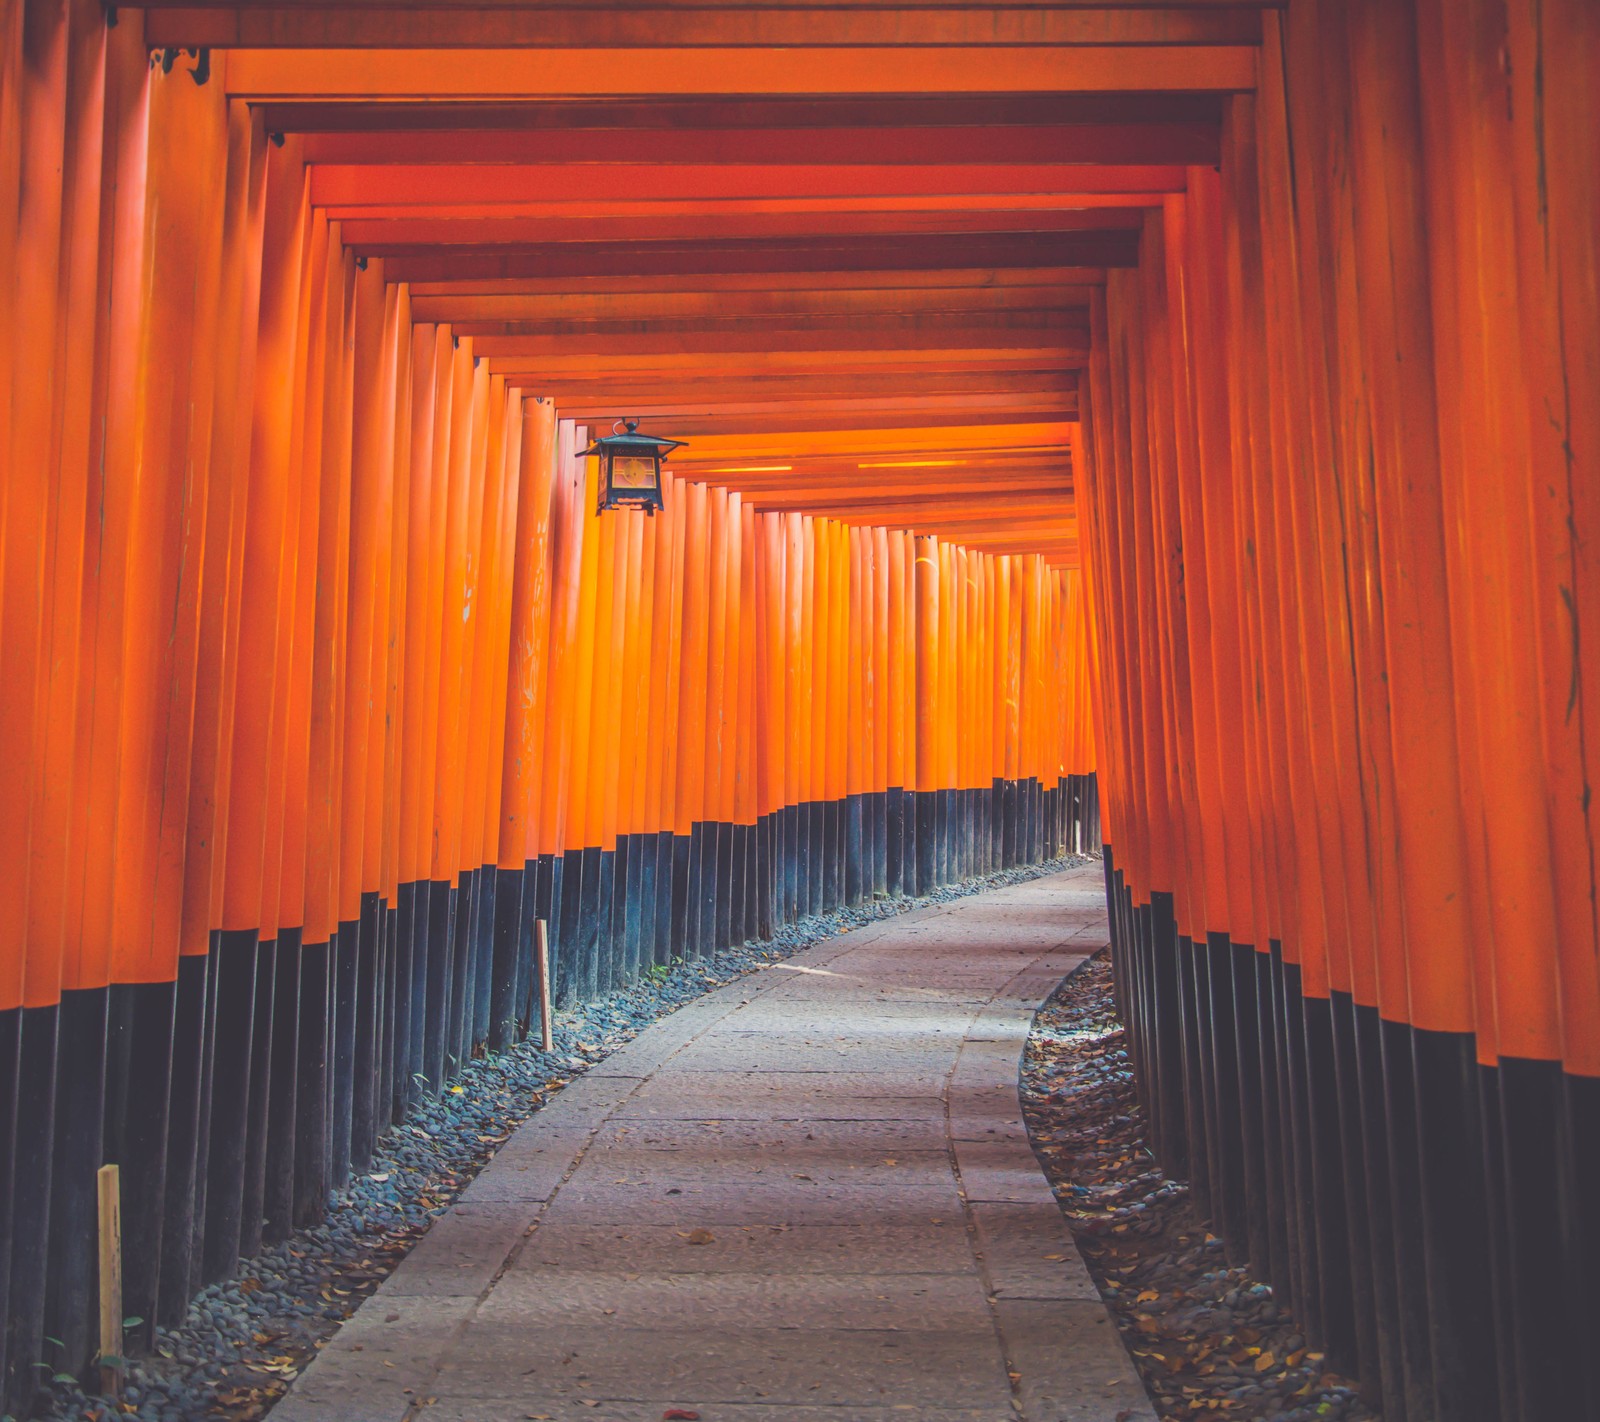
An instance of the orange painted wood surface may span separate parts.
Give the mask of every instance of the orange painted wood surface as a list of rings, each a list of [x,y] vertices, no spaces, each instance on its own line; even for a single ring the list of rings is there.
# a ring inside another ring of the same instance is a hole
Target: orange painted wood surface
[[[1587,762],[1597,691],[1583,644],[1594,592],[1596,350],[1592,6],[1501,0],[1344,5],[816,8],[808,5],[613,7],[159,5],[106,26],[103,6],[10,4],[0,85],[0,386],[0,736],[0,895],[0,1005],[51,1003],[65,987],[166,979],[220,927],[325,940],[373,893],[582,846],[891,786],[951,788],[1101,765],[1107,826],[1136,900],[1171,892],[1183,934],[1280,948],[1310,994],[1347,993],[1391,1020],[1475,1035],[1484,1062],[1516,1054],[1600,1075],[1600,996]],[[577,434],[633,412],[691,440],[674,464],[665,516],[598,515]],[[218,46],[164,72],[152,43]]]

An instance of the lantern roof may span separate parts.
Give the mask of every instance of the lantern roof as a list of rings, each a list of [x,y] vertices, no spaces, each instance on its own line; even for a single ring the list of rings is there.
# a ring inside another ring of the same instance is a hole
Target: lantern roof
[[[596,438],[587,448],[579,452],[580,456],[595,455],[604,451],[649,454],[659,457],[673,449],[685,446],[687,442],[638,432],[638,420],[624,420],[625,431]]]

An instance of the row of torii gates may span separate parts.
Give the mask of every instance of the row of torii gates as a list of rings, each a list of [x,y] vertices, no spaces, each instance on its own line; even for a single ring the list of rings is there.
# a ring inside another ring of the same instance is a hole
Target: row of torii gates
[[[98,0],[0,0],[0,1274],[7,1405],[26,1410],[48,1335],[72,1364],[93,1354],[95,1169],[122,1166],[129,1313],[171,1320],[198,1286],[308,1220],[384,1130],[479,1046],[505,1046],[537,1015],[533,923],[549,923],[561,1001],[829,907],[1104,843],[1119,993],[1158,1147],[1223,1233],[1393,1422],[1600,1416],[1600,951],[1589,751],[1600,743],[1600,663],[1585,647],[1600,599],[1600,10],[1589,0],[1334,0],[1045,3],[460,0],[107,5]],[[676,439],[661,515],[597,510],[596,464],[578,451],[623,415]]]

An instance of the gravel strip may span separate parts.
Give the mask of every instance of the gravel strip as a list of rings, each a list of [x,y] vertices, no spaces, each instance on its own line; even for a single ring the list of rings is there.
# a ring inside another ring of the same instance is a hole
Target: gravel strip
[[[531,1041],[498,1055],[473,1061],[438,1099],[422,1102],[405,1121],[385,1134],[368,1169],[331,1197],[326,1220],[244,1263],[235,1277],[201,1291],[179,1328],[157,1330],[154,1355],[131,1360],[122,1403],[88,1393],[64,1374],[50,1384],[51,1404],[45,1416],[65,1422],[106,1422],[126,1415],[147,1422],[192,1422],[209,1417],[253,1422],[266,1414],[308,1360],[375,1289],[520,1123],[563,1086],[656,1020],[720,985],[838,934],[912,910],[1027,881],[1082,863],[1082,857],[1072,856],[948,885],[920,898],[885,899],[817,915],[783,927],[770,942],[749,943],[654,974],[623,990],[554,1016],[554,1050],[546,1055]]]
[[[1036,1151],[1087,1263],[1162,1418],[1226,1417],[1284,1422],[1369,1422],[1376,1417],[1356,1396],[1354,1382],[1330,1372],[1268,1286],[1227,1263],[1221,1243],[1196,1214],[1186,1184],[1163,1175],[1147,1144],[1145,1118],[1137,1100],[1121,1022],[1114,1010],[1110,960],[1103,952],[1068,977],[1036,1016],[1022,1070],[1024,1114]]]

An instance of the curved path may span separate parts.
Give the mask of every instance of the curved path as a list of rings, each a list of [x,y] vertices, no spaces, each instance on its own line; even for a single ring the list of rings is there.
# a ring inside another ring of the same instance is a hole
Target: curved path
[[[1098,864],[908,914],[847,934],[722,988],[653,1026],[566,1089],[519,1130],[383,1286],[348,1322],[273,1413],[274,1422],[518,1422],[529,1419],[655,1422],[677,1409],[711,1422],[851,1422],[919,1417],[935,1422],[1123,1422],[1154,1417],[1025,1138],[1017,1096],[1018,1062],[1034,1009],[1066,972],[1105,943],[1106,914]]]

